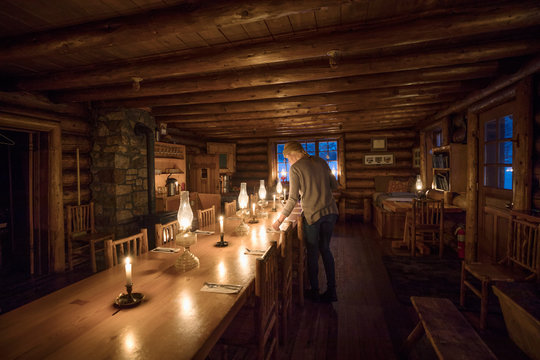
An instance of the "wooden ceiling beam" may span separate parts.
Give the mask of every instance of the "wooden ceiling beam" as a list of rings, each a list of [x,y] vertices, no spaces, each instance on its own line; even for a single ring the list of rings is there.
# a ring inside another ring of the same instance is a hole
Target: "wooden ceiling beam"
[[[26,58],[45,56],[52,54],[61,54],[70,55],[78,51],[96,48],[105,48],[123,44],[152,41],[174,34],[187,33],[196,33],[202,29],[207,28],[210,24],[219,28],[230,25],[237,25],[266,20],[297,14],[346,3],[356,2],[353,0],[306,0],[289,2],[284,6],[283,1],[265,0],[249,1],[241,0],[229,1],[191,1],[181,5],[147,12],[135,15],[120,17],[52,30],[45,32],[26,35],[0,42],[2,49],[0,53],[0,63],[11,62]]]
[[[485,63],[460,65],[443,68],[435,68],[371,75],[314,81],[298,82],[280,85],[260,86],[214,91],[207,91],[192,93],[134,98],[126,100],[111,100],[117,103],[121,102],[123,106],[129,107],[134,103],[138,104],[144,102],[150,105],[161,105],[171,100],[178,104],[194,104],[198,103],[243,101],[274,98],[284,98],[293,96],[361,90],[423,84],[438,82],[475,79],[495,76],[498,66],[497,61]],[[106,101],[104,106],[108,106]]]
[[[327,62],[319,61],[306,64],[291,64],[287,66],[277,67],[270,71],[266,69],[251,69],[233,72],[225,71],[213,75],[198,77],[180,77],[154,81],[142,81],[138,90],[134,89],[131,83],[112,86],[107,86],[51,92],[49,96],[58,102],[89,101],[156,96],[218,90],[226,90],[257,86],[285,84],[295,82],[334,79],[344,77],[367,75],[465,64],[487,62],[504,57],[511,53],[515,56],[522,56],[540,51],[540,39],[521,39],[500,41],[428,51],[424,50],[406,54],[383,57],[375,59],[356,59],[344,60],[337,69],[330,68]]]
[[[497,33],[536,26],[540,23],[540,3],[528,0],[510,4],[455,9],[453,14],[425,19],[418,19],[400,23],[395,25],[324,35],[313,36],[308,38],[261,43],[220,50],[219,53],[201,54],[195,58],[182,56],[164,59],[157,64],[156,59],[120,64],[95,66],[92,70],[77,72],[63,72],[40,78],[31,78],[17,82],[20,88],[30,90],[50,90],[66,88],[75,88],[118,83],[131,83],[133,76],[147,80],[173,76],[186,76],[194,73],[211,72],[264,64],[275,64],[287,61],[295,61],[325,57],[328,51],[335,49],[341,51],[344,58],[377,53],[381,48],[402,47],[471,36],[481,36],[493,32]]]
[[[297,107],[301,106],[333,104],[340,103],[353,103],[357,102],[359,97],[373,99],[381,99],[386,98],[428,93],[434,91],[440,92],[465,91],[476,89],[468,85],[471,83],[464,81],[450,81],[407,86],[398,86],[382,88],[373,88],[355,91],[333,92],[329,93],[319,90],[313,94],[286,97],[270,96],[275,93],[265,95],[268,96],[257,100],[257,95],[253,95],[253,100],[248,97],[250,90],[245,90],[244,97],[229,96],[229,92],[225,92],[220,93],[221,97],[204,96],[196,94],[191,96],[185,95],[168,96],[136,99],[118,100],[98,102],[96,106],[105,108],[118,107],[135,108],[161,106],[192,105],[215,103],[245,103],[245,105],[250,105],[257,102],[272,101],[288,104],[285,108]],[[257,94],[258,88],[250,91]],[[341,90],[338,86],[332,90]]]
[[[315,107],[323,107],[320,103],[300,102],[290,102],[278,101],[260,100],[258,101],[233,103],[223,104],[204,104],[196,105],[176,106],[177,111],[182,108],[184,114],[198,114],[241,113],[248,109],[252,111],[278,111],[291,109]],[[375,109],[413,106],[427,104],[440,104],[456,101],[456,95],[450,94],[444,94],[442,95],[427,95],[419,96],[414,99],[398,99],[392,98],[385,100],[383,104],[380,100],[365,99],[357,97],[355,102],[349,103],[340,100],[338,96],[333,97],[334,103],[327,106],[333,108],[336,106],[345,106],[345,104],[352,106],[361,106],[366,108]]]
[[[316,116],[323,114],[330,114],[336,111],[321,111],[317,112],[312,109],[323,109],[321,108],[305,108],[303,112],[286,110],[282,111],[271,111],[251,112],[228,114],[210,114],[205,116],[199,115],[188,115],[184,116],[180,115],[166,116],[162,116],[154,114],[156,121],[171,124],[214,122],[221,122],[239,120],[269,119],[276,118]],[[415,107],[364,110],[358,106],[354,106],[346,111],[336,112],[339,114],[356,114],[360,116],[391,116],[397,114],[414,114],[419,112],[424,113],[433,113],[441,109],[441,105],[436,105],[431,104],[427,105],[422,105]]]

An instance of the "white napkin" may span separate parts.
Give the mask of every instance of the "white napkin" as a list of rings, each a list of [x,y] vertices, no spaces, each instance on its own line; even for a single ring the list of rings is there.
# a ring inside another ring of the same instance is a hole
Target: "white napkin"
[[[214,231],[209,231],[199,230],[195,230],[195,233],[203,235],[210,235],[214,234]]]
[[[218,293],[233,294],[238,293],[242,288],[242,286],[240,285],[226,284],[222,284],[205,282],[203,288],[202,286],[201,291]]]
[[[161,247],[157,247],[151,250],[153,252],[172,253],[176,253],[180,251],[180,249],[178,248],[171,248]]]
[[[255,255],[259,256],[264,254],[265,252],[265,250],[255,249],[250,249],[246,248],[246,252],[245,250],[244,254],[251,255]]]

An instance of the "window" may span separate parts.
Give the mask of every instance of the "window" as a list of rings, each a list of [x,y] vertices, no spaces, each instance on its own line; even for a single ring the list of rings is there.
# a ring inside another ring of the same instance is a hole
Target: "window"
[[[507,115],[500,118],[487,121],[484,126],[484,186],[508,190],[512,190],[512,177],[513,173],[512,160],[513,156],[512,151],[513,121],[512,115]]]
[[[337,140],[323,140],[319,141],[299,141],[308,154],[313,155],[317,155],[323,159],[326,160],[332,172],[337,178],[338,170],[338,144]],[[285,143],[278,143],[276,148],[277,158],[277,166],[278,176],[284,181],[289,181],[289,168],[290,166],[287,160],[283,155],[283,151]]]

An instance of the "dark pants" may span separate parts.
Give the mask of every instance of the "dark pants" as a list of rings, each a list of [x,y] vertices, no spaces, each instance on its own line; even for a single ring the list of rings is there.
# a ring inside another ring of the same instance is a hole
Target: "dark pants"
[[[307,263],[309,280],[312,290],[319,290],[318,273],[318,258],[320,253],[323,261],[327,282],[327,289],[334,291],[336,286],[335,277],[335,267],[334,258],[330,249],[330,242],[333,230],[338,217],[336,214],[331,214],[322,217],[310,226],[305,219],[303,220],[307,253]]]

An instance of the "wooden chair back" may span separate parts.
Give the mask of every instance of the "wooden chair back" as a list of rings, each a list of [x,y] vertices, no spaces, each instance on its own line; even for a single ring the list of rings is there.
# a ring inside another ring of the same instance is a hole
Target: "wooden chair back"
[[[278,255],[276,242],[272,242],[270,248],[264,253],[262,257],[257,258],[256,267],[255,290],[257,310],[256,321],[256,332],[258,352],[260,359],[269,359],[272,353],[277,354],[278,349],[277,345],[278,339],[278,322],[277,318],[278,314]]]
[[[444,246],[443,236],[444,230],[444,200],[424,199],[413,199],[412,204],[412,217],[410,227],[411,251],[413,256],[415,255],[417,246],[416,239],[417,235],[420,235],[422,242],[438,243],[439,247],[439,256],[442,257]],[[430,233],[430,237],[425,236]]]
[[[224,207],[225,217],[229,217],[237,215],[236,214],[237,209],[236,200],[232,200],[234,201],[224,203]]]
[[[279,277],[279,286],[278,290],[279,306],[278,310],[280,329],[280,338],[282,343],[285,343],[288,338],[288,331],[289,323],[292,317],[292,293],[293,271],[293,242],[296,237],[297,226],[297,221],[289,221],[285,230],[281,231],[280,236],[280,247],[281,251],[278,259]]]
[[[540,251],[539,228],[538,224],[532,223],[522,219],[513,218],[512,221],[511,236],[507,246],[508,260],[510,263],[521,267],[526,270],[531,272],[530,278],[538,277],[540,270]]]
[[[179,232],[179,227],[178,220],[174,220],[163,225],[159,223],[155,225],[156,231],[156,247],[165,245],[169,243],[174,242],[174,238],[175,234]]]
[[[67,217],[66,228],[68,237],[76,236],[82,234],[86,234],[95,233],[94,212],[94,203],[90,202],[89,204],[80,205],[76,206],[69,205],[66,207],[67,213]]]
[[[137,256],[147,252],[148,250],[147,228],[143,228],[140,233],[116,240],[106,240],[105,245],[106,249],[105,250],[108,268],[119,264],[125,256]]]
[[[215,211],[215,207],[213,204],[212,207],[202,210],[198,210],[198,224],[199,228],[202,228],[210,225],[215,224],[216,218]]]

